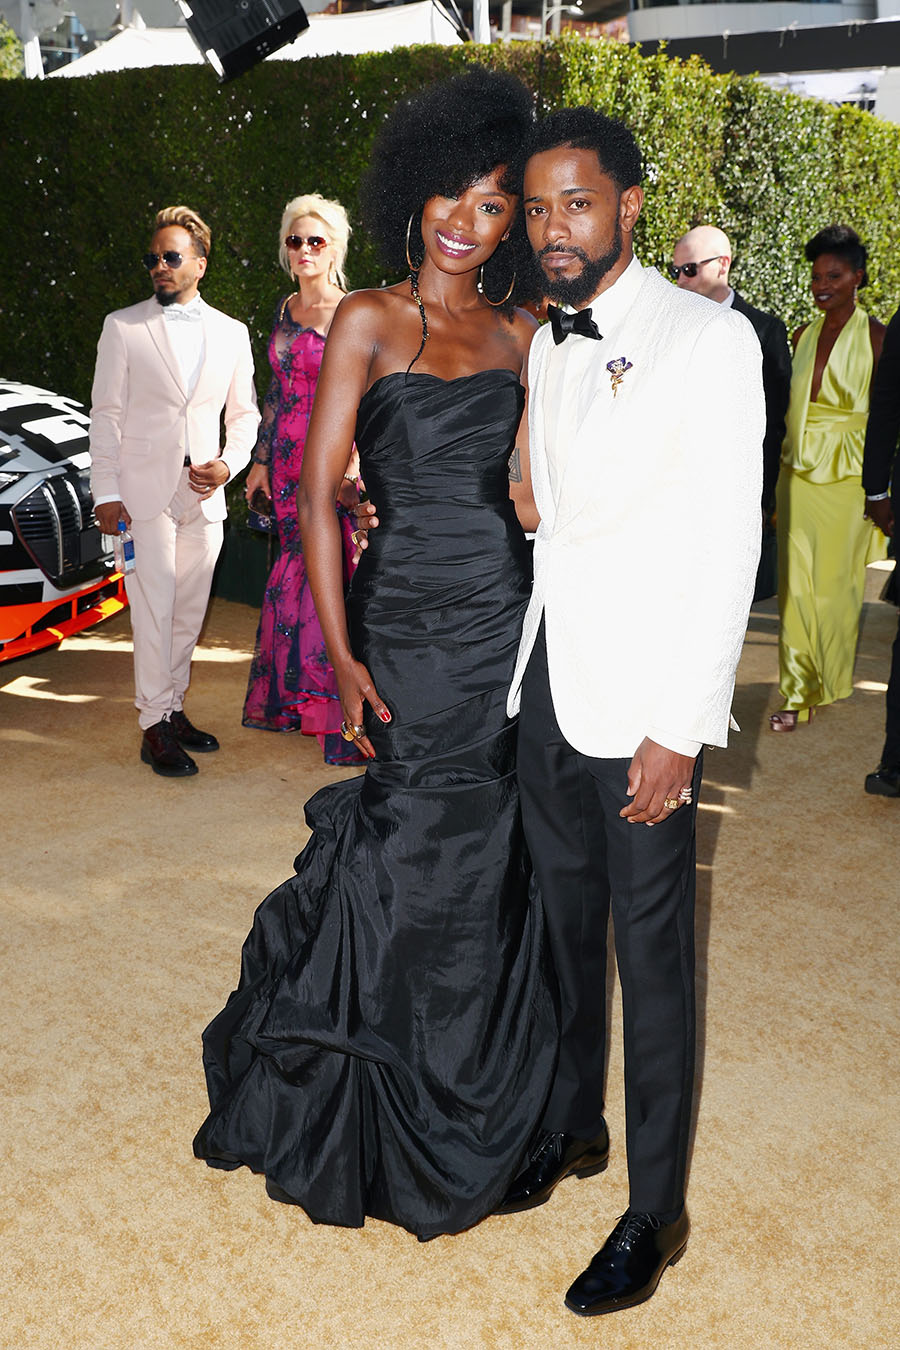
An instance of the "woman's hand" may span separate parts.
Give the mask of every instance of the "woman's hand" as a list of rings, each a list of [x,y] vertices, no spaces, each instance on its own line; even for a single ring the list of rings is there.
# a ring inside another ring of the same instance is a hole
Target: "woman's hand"
[[[250,468],[245,483],[245,498],[249,504],[257,489],[262,488],[266,497],[271,498],[271,493],[269,467],[265,464],[253,463]]]
[[[374,748],[363,730],[363,703],[367,701],[383,723],[391,722],[391,714],[377,693],[368,670],[364,665],[351,657],[335,672],[345,725],[349,732],[359,728],[359,733],[350,737],[367,758],[375,758]]]

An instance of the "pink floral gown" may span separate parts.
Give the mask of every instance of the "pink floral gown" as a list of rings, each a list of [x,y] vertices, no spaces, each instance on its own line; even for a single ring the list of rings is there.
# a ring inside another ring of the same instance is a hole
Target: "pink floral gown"
[[[267,581],[242,719],[244,726],[277,731],[297,731],[317,736],[327,764],[352,764],[363,762],[356,749],[340,736],[342,713],[333,670],[328,660],[310,590],[300,543],[296,497],[304,447],[325,341],[318,332],[294,323],[284,302],[280,303],[269,343],[269,359],[274,374],[266,397],[254,461],[268,465],[280,552]],[[353,571],[352,517],[337,507],[342,532],[346,583]]]

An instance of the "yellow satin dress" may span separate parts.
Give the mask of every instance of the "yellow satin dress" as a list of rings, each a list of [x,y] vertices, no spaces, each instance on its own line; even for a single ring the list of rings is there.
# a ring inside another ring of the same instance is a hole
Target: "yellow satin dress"
[[[868,314],[857,307],[837,338],[824,371],[817,400],[809,401],[818,340],[825,320],[822,314],[803,331],[794,354],[790,399],[777,493],[780,628],[779,639],[780,689],[786,710],[800,710],[830,703],[850,696],[867,564],[886,556],[886,538],[863,517],[865,498],[860,481],[873,361]]]

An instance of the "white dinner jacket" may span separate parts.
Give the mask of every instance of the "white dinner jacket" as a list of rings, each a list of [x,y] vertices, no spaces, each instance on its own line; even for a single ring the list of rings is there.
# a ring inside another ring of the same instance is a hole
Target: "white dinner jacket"
[[[735,674],[745,632],[760,548],[761,449],[765,425],[760,346],[745,317],[676,287],[635,261],[606,294],[625,282],[630,300],[601,341],[571,336],[566,342],[587,342],[592,350],[585,386],[572,391],[573,406],[583,409],[570,445],[546,446],[544,392],[552,335],[549,323],[535,335],[529,359],[529,414],[531,473],[541,521],[534,544],[535,579],[508,704],[510,716],[518,711],[522,676],[544,614],[552,698],[560,727],[572,747],[594,757],[630,757],[646,735],[681,753],[694,754],[702,743],[726,744]],[[620,356],[631,362],[614,397],[607,363]],[[555,479],[551,479],[547,449],[554,457]]]
[[[200,307],[204,329],[204,360],[193,392],[189,396],[172,346],[162,308],[155,297],[107,315],[99,341],[92,395],[90,439],[92,492],[95,498],[120,499],[134,519],[147,520],[164,512],[177,488],[187,446],[193,463],[204,463],[222,455],[233,478],[248,462],[257,436],[259,417],[253,379],[253,364],[248,330],[244,324],[202,302]],[[200,504],[209,521],[223,520],[227,514],[224,490],[220,488]],[[224,408],[225,446],[220,450],[220,420]]]

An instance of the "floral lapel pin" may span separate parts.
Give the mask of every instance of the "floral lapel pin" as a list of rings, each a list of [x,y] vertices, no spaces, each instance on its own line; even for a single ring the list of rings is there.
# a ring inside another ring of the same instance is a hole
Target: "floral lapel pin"
[[[608,362],[606,367],[610,374],[612,393],[615,398],[620,384],[622,383],[625,373],[631,369],[633,363],[629,361],[624,357],[620,357]]]

